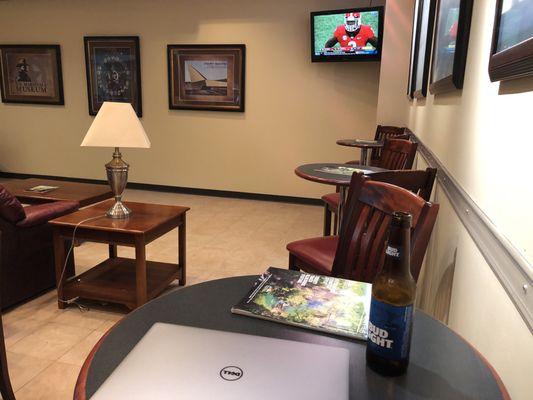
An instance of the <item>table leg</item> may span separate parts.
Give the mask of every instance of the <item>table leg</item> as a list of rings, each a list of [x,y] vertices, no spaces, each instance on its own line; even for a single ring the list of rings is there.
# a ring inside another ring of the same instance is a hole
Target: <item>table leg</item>
[[[139,307],[147,302],[147,279],[146,258],[146,254],[144,238],[140,237],[136,237],[135,242],[135,249],[136,271],[136,306]]]
[[[116,258],[117,256],[117,245],[113,244],[109,244],[109,258]]]
[[[63,285],[65,281],[66,272],[63,274],[63,269],[65,264],[66,258],[65,247],[65,243],[63,238],[55,228],[53,232],[54,259],[55,263],[56,283],[57,287],[58,299],[58,308],[62,309],[66,308],[66,303],[63,301],[66,301],[63,294]]]
[[[184,213],[183,220],[182,224],[178,228],[178,261],[179,267],[181,271],[179,281],[179,285],[182,286],[186,285],[186,217]]]
[[[363,147],[362,149],[361,147],[361,161],[360,159],[361,165],[368,165],[367,154],[367,148]]]
[[[347,186],[340,186],[339,189],[339,201],[338,208],[337,229],[337,233],[340,234],[342,225],[343,215],[345,203],[346,202]]]

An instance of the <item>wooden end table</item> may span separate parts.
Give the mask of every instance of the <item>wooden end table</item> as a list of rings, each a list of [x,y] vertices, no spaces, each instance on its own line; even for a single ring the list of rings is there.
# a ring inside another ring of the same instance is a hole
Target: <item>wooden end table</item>
[[[179,278],[179,285],[186,285],[186,213],[190,208],[186,207],[128,202],[124,203],[133,211],[128,219],[112,219],[104,216],[115,200],[109,200],[50,221],[53,229],[56,277],[58,292],[58,308],[65,308],[68,300],[77,297],[124,304],[131,309],[139,307],[162,292],[174,280]],[[77,276],[67,279],[61,276],[66,257],[65,242],[71,240],[75,229],[75,239],[109,244],[109,258],[91,269]],[[147,261],[145,249],[146,245],[174,228],[178,228],[178,264]],[[135,247],[135,259],[117,257],[117,245]]]

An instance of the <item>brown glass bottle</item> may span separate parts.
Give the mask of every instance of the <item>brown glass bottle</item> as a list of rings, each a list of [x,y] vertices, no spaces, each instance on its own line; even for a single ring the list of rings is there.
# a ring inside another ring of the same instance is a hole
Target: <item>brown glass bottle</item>
[[[412,324],[413,307],[416,291],[416,284],[410,272],[410,238],[411,214],[397,212],[393,214],[383,269],[377,275],[373,283],[366,356],[368,366],[380,374],[392,376],[403,374],[408,367]]]

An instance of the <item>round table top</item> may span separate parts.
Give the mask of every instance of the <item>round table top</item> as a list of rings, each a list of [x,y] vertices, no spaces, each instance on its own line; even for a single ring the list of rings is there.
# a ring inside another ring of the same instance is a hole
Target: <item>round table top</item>
[[[336,141],[336,144],[343,146],[363,148],[378,148],[383,147],[384,143],[383,141],[370,140],[354,139],[341,139]]]
[[[337,163],[314,163],[299,166],[295,170],[296,175],[302,178],[315,182],[332,185],[341,186],[349,186],[353,172],[363,172],[366,176],[376,172],[388,171],[382,168],[372,166]]]
[[[368,368],[365,361],[366,342],[350,339],[239,315],[231,314],[230,309],[244,297],[258,276],[242,276],[211,281],[175,290],[146,304],[128,315],[106,334],[93,350],[82,369],[76,385],[75,399],[86,399],[93,395],[100,386],[156,321],[169,323],[312,343],[348,349],[350,353],[349,372],[350,399],[425,399],[429,398],[450,399],[497,399],[508,398],[504,387],[496,374],[476,350],[446,326],[419,310],[415,312],[414,325],[409,367],[405,375],[393,378],[382,377]]]

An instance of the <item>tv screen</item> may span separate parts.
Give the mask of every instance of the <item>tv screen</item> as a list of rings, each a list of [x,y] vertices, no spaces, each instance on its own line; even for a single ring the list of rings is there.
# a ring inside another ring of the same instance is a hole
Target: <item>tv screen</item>
[[[372,7],[368,8],[358,8],[311,12],[311,34],[312,62],[329,61],[380,61],[381,55],[384,7]]]

